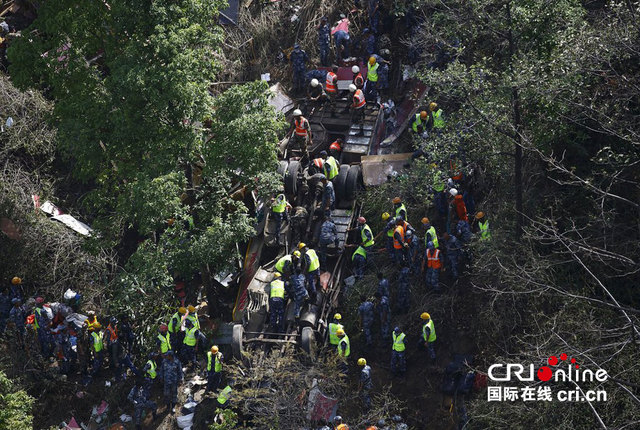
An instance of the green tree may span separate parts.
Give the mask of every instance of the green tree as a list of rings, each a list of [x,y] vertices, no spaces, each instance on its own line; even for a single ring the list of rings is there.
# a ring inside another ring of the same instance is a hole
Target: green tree
[[[34,399],[24,391],[15,388],[16,384],[7,378],[4,372],[0,372],[0,428],[6,429],[25,430],[32,429],[33,416],[30,414]]]

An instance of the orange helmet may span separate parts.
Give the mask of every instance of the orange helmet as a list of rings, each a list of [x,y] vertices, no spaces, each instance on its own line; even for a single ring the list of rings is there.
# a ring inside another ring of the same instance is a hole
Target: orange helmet
[[[428,115],[426,111],[421,111],[420,113],[420,117],[422,120],[426,119]]]
[[[394,197],[392,201],[393,204],[398,204],[402,202],[400,201],[402,201],[400,197]]]
[[[423,217],[421,221],[423,225],[424,224],[427,224],[431,221],[426,217]]]

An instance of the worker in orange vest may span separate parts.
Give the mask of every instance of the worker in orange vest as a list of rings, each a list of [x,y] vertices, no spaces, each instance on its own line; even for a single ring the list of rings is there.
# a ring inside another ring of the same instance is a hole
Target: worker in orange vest
[[[353,94],[353,101],[350,107],[352,114],[352,124],[360,124],[360,130],[355,136],[364,136],[364,128],[365,108],[366,102],[363,91],[359,89],[353,83],[349,87],[350,92]]]
[[[398,217],[396,220],[396,226],[394,230],[393,236],[394,256],[395,263],[400,266],[406,259],[408,245],[405,240],[405,235],[406,231],[404,225],[404,223],[402,219]]]
[[[440,292],[439,281],[439,274],[442,267],[441,251],[435,247],[434,243],[430,241],[427,245],[425,258],[422,263],[422,267],[421,271],[424,275],[425,263],[427,267],[426,276],[426,285],[436,292]]]
[[[334,118],[336,117],[335,102],[338,92],[338,76],[337,78],[338,67],[334,66],[331,71],[327,72],[325,83],[325,90],[329,103],[331,111],[331,117]]]
[[[300,109],[295,109],[293,113],[294,119],[293,125],[294,129],[292,136],[292,140],[293,146],[297,146],[297,147],[301,153],[301,163],[305,166],[308,164],[309,160],[308,146],[312,143],[312,135],[309,121],[303,116]]]

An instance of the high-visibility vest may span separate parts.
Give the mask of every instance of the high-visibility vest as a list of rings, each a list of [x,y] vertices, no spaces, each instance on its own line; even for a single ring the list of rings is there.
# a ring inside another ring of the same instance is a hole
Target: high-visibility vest
[[[444,191],[445,187],[445,183],[442,178],[442,172],[437,170],[434,174],[432,187],[436,192],[440,192]]]
[[[191,329],[187,329],[185,332],[185,337],[183,343],[188,346],[195,346],[196,344],[196,338],[195,333],[197,329],[198,328],[192,327]]]
[[[103,349],[103,335],[102,331],[101,333],[92,332],[93,343],[94,351],[97,352],[101,352]]]
[[[403,210],[405,214],[405,218],[407,215],[406,206],[402,202],[398,208],[397,207],[395,213],[396,217],[400,217],[400,214]]]
[[[220,360],[221,353],[219,352],[215,354],[214,368],[214,372],[220,372],[222,369],[222,364]],[[207,351],[207,371],[211,371],[211,365],[213,360],[212,359],[213,355],[211,351]]]
[[[148,360],[147,363],[150,367],[147,371],[147,374],[152,380],[156,378],[157,374],[156,369],[156,363],[152,360]]]
[[[456,164],[454,160],[450,159],[449,164],[450,164],[451,178],[456,181],[460,181],[464,178],[463,177],[462,171],[458,169]]]
[[[395,218],[387,224],[387,236],[392,238],[395,228]],[[389,228],[389,224],[392,223],[393,223],[391,227],[392,228]]]
[[[491,235],[489,229],[489,222],[488,220],[483,223],[479,221],[478,225],[481,233],[481,240],[486,240],[491,238]]]
[[[397,249],[402,249],[404,246],[405,234],[405,230],[402,225],[399,225],[395,227],[393,239],[394,241],[394,248]],[[399,233],[401,237],[402,242],[399,242],[395,236],[395,233]]]
[[[337,76],[336,74],[332,72],[328,72],[326,78],[325,85],[325,89],[327,93],[336,93],[337,91],[337,86],[336,84],[337,80]]]
[[[432,319],[431,318],[428,322],[423,325],[422,334],[423,340],[425,341],[432,342],[436,340],[436,334],[434,324]],[[430,331],[428,339],[427,340],[427,335],[426,331],[427,327],[428,327]]]
[[[197,313],[195,313],[187,315],[186,319],[192,321],[194,328],[199,329],[200,329],[200,325]]]
[[[427,246],[428,242],[431,241],[436,249],[439,248],[439,245],[437,236],[436,231],[434,226],[431,226],[427,231],[425,235],[425,247]],[[431,240],[430,240],[429,240],[429,234],[431,238]]]
[[[160,342],[160,349],[162,354],[166,353],[170,348],[170,335],[168,332],[165,336],[160,333],[159,333],[157,338]]]
[[[180,313],[176,312],[171,318],[169,323],[168,328],[169,333],[176,333],[180,330],[181,322],[182,318]]]
[[[364,224],[364,225],[361,230],[361,234],[362,244],[364,247],[368,247],[373,245],[376,243],[373,239],[373,234],[370,228],[367,224]],[[367,239],[365,232],[368,231],[371,238],[372,239]]]
[[[438,111],[433,112],[432,117],[433,115],[433,127],[436,128],[442,128],[445,126],[445,122],[442,116],[443,113],[441,109],[436,110]]]
[[[280,298],[284,299],[285,288],[284,283],[283,281],[279,279],[274,279],[270,284],[270,298]]]
[[[328,180],[331,180],[338,175],[338,165],[336,159],[332,156],[328,156],[326,160],[325,159],[324,169],[324,173]],[[329,166],[330,170],[327,170],[327,166]]]
[[[364,80],[361,73],[359,73],[354,77],[353,82],[353,84],[357,86],[355,87],[361,88],[364,84]]]
[[[276,270],[277,270],[281,273],[283,272],[286,261],[287,262],[291,263],[292,259],[291,255],[286,255],[281,258],[278,261],[275,266]]]
[[[412,130],[417,133],[418,131],[417,127],[423,123],[419,112],[415,116],[415,120],[412,125]]]
[[[367,256],[367,253],[365,249],[361,246],[358,246],[358,247],[352,256],[352,261],[354,260],[356,255],[360,255],[364,257],[366,260]]]
[[[286,198],[283,194],[279,194],[276,198],[272,206],[272,211],[275,213],[283,213],[286,209],[287,203]]]
[[[42,308],[35,307],[35,312],[34,325],[35,329],[39,329],[38,318],[43,310]]]
[[[337,331],[340,329],[344,329],[344,325],[337,323],[330,323],[328,327],[329,335],[329,341],[331,345],[338,345],[340,339],[337,335]]]
[[[112,342],[117,340],[118,339],[117,328],[113,328],[110,323],[106,329],[109,333],[109,340]]]
[[[307,126],[308,128],[308,122],[306,118],[300,116],[300,120],[294,120],[295,128],[295,134],[299,136],[306,137],[307,137],[308,133]]]
[[[438,249],[431,250],[427,249],[427,267],[430,268],[435,269],[439,269],[443,266],[442,265],[440,258],[440,250]]]
[[[377,72],[379,65],[380,64],[376,62],[372,67],[371,64],[368,68],[367,75],[367,79],[372,82],[377,82],[378,80],[378,76]]]
[[[395,331],[392,333],[393,341],[393,351],[402,352],[405,350],[405,346],[404,342],[405,334],[403,333],[399,334],[401,335],[396,335]]]
[[[353,98],[353,104],[357,110],[363,108],[366,103],[365,97],[362,91],[362,90],[359,89],[355,91]]]
[[[338,343],[337,350],[339,356],[344,357],[349,357],[350,353],[350,342],[348,336],[345,334],[339,341]],[[343,344],[347,345],[343,352],[342,345]]]
[[[320,265],[319,260],[319,258],[315,250],[309,249],[306,252],[306,254],[309,258],[309,263],[308,272],[312,272],[318,269]]]
[[[342,150],[341,146],[337,141],[333,141],[335,142],[332,142],[329,148],[330,151],[334,150],[339,152],[340,151]]]
[[[228,384],[220,393],[217,398],[217,402],[221,405],[224,405],[229,399],[231,395],[232,390],[230,386]]]

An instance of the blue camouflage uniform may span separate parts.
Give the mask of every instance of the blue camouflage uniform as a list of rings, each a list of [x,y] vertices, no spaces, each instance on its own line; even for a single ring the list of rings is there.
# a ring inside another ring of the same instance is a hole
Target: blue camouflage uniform
[[[368,300],[366,300],[359,305],[358,312],[362,321],[363,329],[365,336],[367,346],[371,346],[373,344],[373,340],[372,329],[374,321],[374,306],[372,302]]]
[[[302,274],[296,274],[291,277],[291,285],[293,290],[294,296],[294,310],[295,318],[300,318],[301,310],[305,300],[309,299],[309,295],[307,290],[305,287],[305,276]]]
[[[463,220],[459,220],[457,224],[456,228],[458,236],[462,243],[466,245],[471,242],[473,235],[470,226],[468,222]]]
[[[377,87],[378,91],[383,91],[389,89],[389,65],[384,62],[379,61],[378,76]]]
[[[168,409],[172,409],[177,402],[177,393],[178,385],[183,379],[182,364],[178,358],[174,357],[173,361],[167,358],[164,359],[160,368],[160,374],[164,383],[163,395],[168,408]],[[174,355],[170,350],[167,354]]]
[[[318,244],[318,255],[320,262],[320,268],[326,268],[326,263],[328,251],[328,247],[332,244],[337,247],[339,243],[339,239],[337,235],[337,228],[335,224],[331,219],[326,219],[321,226]]]
[[[320,55],[320,61],[323,66],[328,66],[329,64],[328,58],[330,41],[330,27],[326,22],[323,26],[322,22],[318,29],[318,44]]]
[[[390,291],[389,282],[386,278],[382,278],[379,282],[377,292],[381,294],[381,296],[385,296],[389,297],[390,295]]]
[[[49,357],[50,353],[50,345],[51,343],[49,327],[50,321],[47,313],[44,309],[40,307],[36,307],[34,311],[35,321],[38,326],[37,330],[37,334],[41,349],[42,354],[45,358]]]
[[[357,279],[362,279],[364,275],[367,263],[367,257],[363,256],[364,255],[354,253],[352,256],[352,266],[354,274]],[[360,248],[366,253],[363,247],[358,247]]]
[[[372,32],[377,32],[378,24],[380,13],[378,8],[379,0],[369,0],[368,5],[369,26]]]
[[[157,411],[157,404],[149,399],[150,395],[148,391],[141,385],[135,385],[130,391],[126,398],[134,404],[134,424],[141,427],[143,411],[146,409],[152,410],[154,417]]]
[[[306,67],[305,63],[309,61],[309,58],[305,51],[301,49],[299,45],[296,44],[293,50],[290,55],[290,60],[292,64],[293,70],[293,75],[294,91],[303,91],[305,88],[305,82]]]
[[[419,241],[418,237],[413,233],[410,240],[406,240],[409,246],[408,250],[408,254],[410,269],[414,274],[420,272],[420,252]]]
[[[460,242],[455,236],[451,235],[448,240],[445,241],[446,256],[448,264],[451,270],[452,275],[455,281],[458,277],[458,261],[460,257],[462,248]]]
[[[372,380],[371,375],[371,368],[369,365],[365,365],[362,369],[360,375],[360,381],[361,389],[360,394],[363,404],[364,410],[369,410],[371,407],[371,399],[370,392],[373,388]]]
[[[406,266],[401,269],[399,274],[398,283],[399,283],[398,287],[397,302],[396,306],[399,312],[405,313],[409,309],[410,305],[410,298],[411,294],[409,278],[410,276],[410,269]]]
[[[15,327],[17,334],[19,343],[23,344],[26,333],[26,326],[25,321],[26,317],[26,313],[21,305],[19,305],[18,299],[11,299],[14,301],[14,305],[11,309],[9,313],[9,318],[13,323]],[[18,306],[15,305],[18,304]]]
[[[383,295],[380,299],[378,306],[378,310],[380,317],[381,336],[384,341],[390,338],[391,327],[390,326],[390,316],[391,310],[389,296]]]
[[[389,231],[394,232],[396,225],[395,218],[392,217],[387,223],[384,229],[384,232],[386,236],[386,246],[388,254],[389,254],[389,258],[393,261],[395,257],[394,258],[395,253],[393,243],[393,235],[389,236],[388,233]]]
[[[326,181],[328,182],[324,185],[322,197],[322,209],[325,210],[325,208],[329,207],[329,210],[332,211],[335,209],[335,199],[336,199],[334,186],[331,181]],[[325,211],[325,215],[328,215]]]

